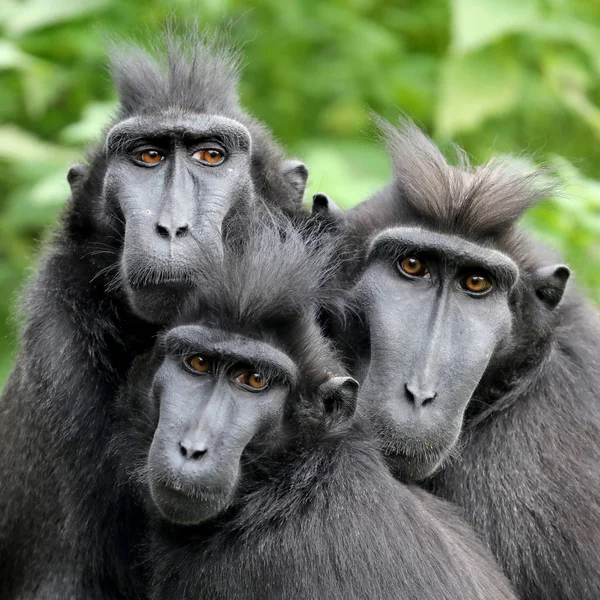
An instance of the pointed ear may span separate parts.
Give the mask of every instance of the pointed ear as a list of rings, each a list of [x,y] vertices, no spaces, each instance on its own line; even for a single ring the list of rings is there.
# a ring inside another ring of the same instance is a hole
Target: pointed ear
[[[295,200],[295,203],[302,204],[308,176],[308,169],[301,161],[295,160],[288,160],[283,163],[281,168],[283,177],[286,179],[297,193]]]
[[[89,171],[89,167],[84,164],[76,164],[71,167],[68,172],[67,176],[67,180],[69,184],[72,191],[87,175]]]
[[[571,273],[569,268],[564,265],[552,265],[554,266],[544,267],[537,270],[534,276],[534,280],[535,292],[537,296],[548,308],[553,309],[559,304],[564,294],[565,288]]]
[[[322,404],[325,414],[331,422],[342,422],[351,419],[354,415],[356,409],[359,384],[353,377],[344,376],[330,378],[320,386],[317,392],[318,399]]]
[[[331,215],[336,215],[342,212],[340,208],[331,200],[329,196],[323,193],[318,193],[313,196],[312,214],[323,217],[327,217]]]

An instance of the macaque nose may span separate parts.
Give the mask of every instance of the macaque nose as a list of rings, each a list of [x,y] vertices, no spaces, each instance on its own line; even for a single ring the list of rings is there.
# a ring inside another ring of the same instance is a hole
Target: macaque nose
[[[405,384],[405,389],[407,398],[409,402],[413,404],[417,407],[425,406],[429,404],[434,400],[438,393],[426,389],[424,390],[418,386],[413,384]]]
[[[207,448],[205,443],[199,442],[194,442],[187,439],[183,439],[179,444],[179,449],[180,453],[185,459],[194,461],[198,460],[207,453]]]
[[[189,231],[189,225],[185,224],[177,227],[173,226],[168,226],[157,222],[156,227],[156,231],[159,236],[163,238],[172,240],[176,238],[180,238],[185,236]]]

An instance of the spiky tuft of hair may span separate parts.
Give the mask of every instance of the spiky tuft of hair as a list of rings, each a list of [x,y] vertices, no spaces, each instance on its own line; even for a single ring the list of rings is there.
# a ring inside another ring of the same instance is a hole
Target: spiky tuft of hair
[[[411,121],[402,118],[399,126],[395,127],[380,118],[376,118],[382,137],[392,158],[395,195],[415,220],[430,228],[469,237],[482,238],[501,234],[508,230],[531,205],[555,191],[543,169],[527,173],[513,161],[502,159],[493,160],[482,166],[473,169],[463,151],[459,151],[459,166],[450,165],[435,143]]]
[[[336,243],[332,237],[307,223],[296,223],[279,212],[270,212],[265,208],[257,217],[245,216],[238,227],[230,225],[228,238],[225,242],[225,257],[206,257],[197,286],[198,290],[193,299],[186,314],[188,318],[196,313],[217,321],[221,327],[239,332],[260,327],[265,324],[290,320],[319,308],[319,304],[328,300],[327,285],[337,269]]]
[[[182,36],[178,36],[168,27],[165,33],[150,53],[131,43],[115,43],[110,54],[110,71],[120,99],[120,118],[124,119],[134,115],[155,113],[174,108],[195,113],[206,113],[219,114],[235,118],[239,113],[237,88],[239,80],[240,55],[222,41],[222,37],[203,35],[193,30]]]

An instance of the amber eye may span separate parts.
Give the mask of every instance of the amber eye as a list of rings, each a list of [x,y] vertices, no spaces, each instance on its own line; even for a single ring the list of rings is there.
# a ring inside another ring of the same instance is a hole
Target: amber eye
[[[234,377],[234,381],[250,389],[257,391],[263,390],[268,386],[268,382],[264,376],[264,375],[258,372],[245,371],[238,374]]]
[[[195,356],[188,357],[185,362],[190,369],[195,372],[200,373],[207,373],[211,371],[212,367],[212,361],[199,355],[193,355]]]
[[[488,277],[476,273],[468,276],[461,280],[461,287],[465,290],[474,294],[484,294],[488,292],[492,287],[492,283]]]
[[[224,153],[220,150],[215,148],[208,148],[206,149],[202,149],[197,151],[193,154],[193,158],[204,164],[215,166],[220,164],[224,161],[225,157]]]
[[[412,277],[429,277],[429,271],[426,264],[422,261],[415,257],[408,257],[399,261],[398,265],[401,271],[408,275]]]
[[[162,153],[156,150],[146,150],[139,153],[135,156],[136,160],[137,160],[148,165],[152,165],[160,163],[166,157]]]

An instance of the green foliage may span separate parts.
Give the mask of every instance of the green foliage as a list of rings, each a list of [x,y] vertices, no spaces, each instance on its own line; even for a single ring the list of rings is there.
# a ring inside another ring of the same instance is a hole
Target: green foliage
[[[68,192],[65,176],[69,165],[83,157],[85,145],[94,142],[116,103],[105,68],[106,37],[125,36],[147,40],[170,17],[178,22],[231,28],[232,38],[242,46],[246,64],[241,98],[251,112],[268,123],[288,148],[311,165],[310,191],[324,190],[343,206],[351,206],[386,182],[390,170],[385,155],[374,143],[369,111],[374,110],[393,121],[401,111],[419,121],[445,147],[452,140],[465,147],[476,163],[499,153],[525,154],[548,166],[564,184],[564,193],[532,211],[524,221],[540,238],[560,251],[576,271],[578,281],[596,301],[600,299],[600,4],[594,0],[290,0],[221,0],[131,1],[121,0],[1,0],[0,5],[0,290],[0,382],[6,376],[14,354],[15,326],[8,316],[15,312],[17,296],[45,229],[53,224]]]

